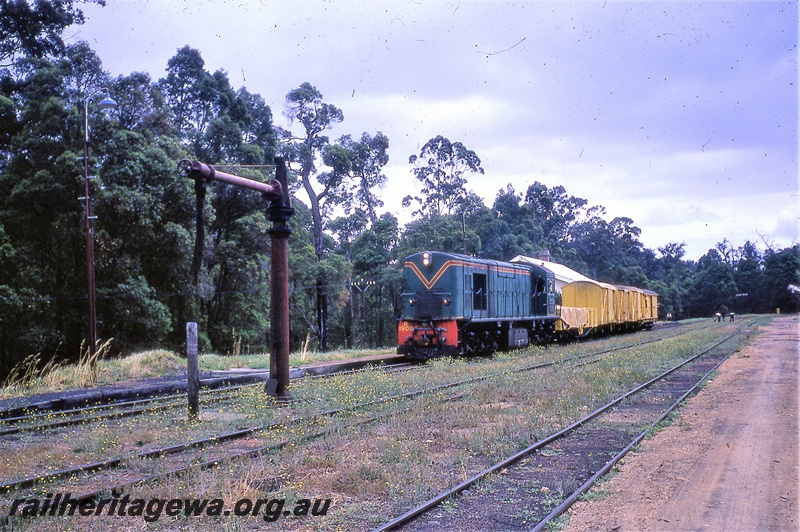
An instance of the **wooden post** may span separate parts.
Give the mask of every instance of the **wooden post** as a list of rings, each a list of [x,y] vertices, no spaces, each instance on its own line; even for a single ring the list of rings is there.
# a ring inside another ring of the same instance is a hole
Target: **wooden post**
[[[187,322],[186,330],[187,338],[187,365],[188,383],[187,387],[188,407],[188,417],[190,421],[195,421],[199,419],[199,375],[198,352],[198,325],[194,322]]]

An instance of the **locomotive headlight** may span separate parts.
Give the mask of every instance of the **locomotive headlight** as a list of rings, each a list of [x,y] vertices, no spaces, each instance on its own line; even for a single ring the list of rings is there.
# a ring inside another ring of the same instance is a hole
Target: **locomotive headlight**
[[[409,305],[412,307],[416,306],[415,305],[415,299],[411,298],[413,299],[409,299]]]
[[[451,302],[451,299],[449,298],[443,298],[443,305],[446,306],[450,306]]]
[[[431,262],[431,253],[429,252],[424,252],[422,256],[422,262],[425,267],[430,266]]]

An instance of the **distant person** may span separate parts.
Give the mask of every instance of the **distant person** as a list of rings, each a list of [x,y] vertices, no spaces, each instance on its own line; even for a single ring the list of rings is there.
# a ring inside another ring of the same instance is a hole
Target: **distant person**
[[[722,317],[721,313],[715,313],[714,317],[716,322],[720,322],[722,321]]]
[[[735,313],[731,312],[729,315],[729,318],[730,322],[733,322],[735,317]]]

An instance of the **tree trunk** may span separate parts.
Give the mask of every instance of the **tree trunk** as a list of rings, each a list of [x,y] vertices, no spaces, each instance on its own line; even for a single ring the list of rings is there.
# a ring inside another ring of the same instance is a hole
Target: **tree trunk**
[[[317,323],[319,338],[319,348],[321,352],[325,352],[329,350],[328,341],[327,318],[327,296],[324,278],[319,277],[317,280],[316,295],[317,293]]]
[[[309,197],[310,203],[310,207],[314,228],[314,240],[315,252],[318,262],[322,262],[324,258],[323,237],[323,223],[318,196],[313,189],[308,171],[304,171],[302,175],[302,179],[304,187]],[[328,341],[327,318],[327,280],[321,275],[317,277],[315,290],[316,294],[316,313],[319,344],[319,348],[321,352],[325,352],[329,350]]]

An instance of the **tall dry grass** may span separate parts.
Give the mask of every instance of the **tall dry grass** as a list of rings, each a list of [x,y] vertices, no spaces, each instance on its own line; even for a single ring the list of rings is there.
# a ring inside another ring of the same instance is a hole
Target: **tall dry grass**
[[[77,388],[90,387],[96,385],[98,380],[98,364],[110,353],[112,338],[99,345],[93,355],[84,341],[81,345],[79,359],[75,364],[68,364],[64,362],[55,362],[57,353],[48,361],[42,365],[42,354],[38,353],[27,357],[14,366],[9,374],[0,386],[0,397],[6,397],[10,396],[43,391],[56,391],[68,388]]]

